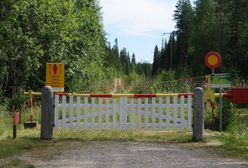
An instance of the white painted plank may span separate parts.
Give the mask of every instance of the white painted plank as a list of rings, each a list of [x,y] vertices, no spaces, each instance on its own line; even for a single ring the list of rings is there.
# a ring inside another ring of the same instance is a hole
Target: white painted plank
[[[188,106],[187,115],[188,113],[188,119],[187,126],[190,131],[192,130],[192,96],[188,96],[187,104]]]
[[[148,128],[148,124],[149,120],[148,122],[149,118],[149,109],[148,98],[145,98],[145,128]]]
[[[163,106],[162,108],[163,101],[163,97],[159,97],[159,128],[162,129],[163,125]]]
[[[70,96],[69,98],[69,102],[70,106],[69,104],[70,108],[70,128],[73,128],[73,121],[74,123],[73,118],[74,116],[73,111],[74,113],[73,104],[73,96]]]
[[[102,98],[99,98],[99,102],[98,115],[98,127],[101,131],[102,127],[102,111],[103,107],[102,102]]]
[[[106,116],[105,114],[106,120],[106,129],[109,130],[110,126],[110,119],[109,121],[110,117],[110,102],[108,98],[106,100]]]
[[[112,118],[113,124],[113,129],[116,129],[117,127],[116,115],[118,110],[117,100],[115,99],[113,99],[113,104],[112,102],[113,109],[113,113],[112,117],[114,118]]]
[[[177,127],[177,122],[178,118],[177,113],[178,109],[177,111],[178,106],[177,101],[177,96],[174,96],[173,99],[173,126],[175,130]]]
[[[88,103],[88,97],[84,97],[84,128],[87,129],[88,127],[88,113],[89,109],[88,106],[89,108]]]
[[[122,129],[123,129],[123,109],[124,111],[123,106],[123,97],[120,97],[119,99],[120,103],[119,101],[120,106],[119,113],[120,118],[119,121],[119,128]]]
[[[62,96],[62,127],[65,127],[66,125],[66,106],[65,108],[66,104],[66,96]]]
[[[95,128],[95,117],[96,111],[95,113],[96,109],[96,101],[94,100],[97,100],[93,97],[92,96],[91,107],[92,107],[91,110],[91,124],[90,122],[91,128]]]
[[[55,128],[58,128],[59,126],[58,122],[59,124],[59,113],[58,115],[59,111],[59,107],[58,109],[59,105],[58,107],[59,101],[59,95],[55,95],[54,110],[54,114],[55,118],[54,116],[54,122]]]
[[[135,110],[136,112],[134,104],[134,98],[131,98],[130,104],[131,102],[130,106],[131,110],[130,108],[131,114],[130,118],[131,117],[130,119],[131,123],[131,128],[135,128],[135,124],[134,120]]]
[[[138,98],[138,110],[137,108],[138,112],[138,128],[141,128],[142,126],[142,112],[141,108],[142,106],[142,102],[141,98]]]
[[[77,128],[80,129],[81,127],[81,99],[78,95],[77,100]]]
[[[170,96],[167,96],[166,99],[166,130],[170,130],[170,122],[171,118],[170,113],[171,106],[170,105]]]
[[[184,103],[185,99],[184,101],[184,96],[180,96],[180,128],[183,130],[185,128],[184,115]]]
[[[156,98],[152,98],[152,128],[155,128],[156,127],[155,122],[156,124],[156,113],[155,115],[156,111]]]
[[[122,122],[123,126],[123,129],[126,129],[127,127],[127,112],[128,110],[127,105],[128,101],[127,103],[127,97],[125,97],[127,96],[123,97],[123,124]]]

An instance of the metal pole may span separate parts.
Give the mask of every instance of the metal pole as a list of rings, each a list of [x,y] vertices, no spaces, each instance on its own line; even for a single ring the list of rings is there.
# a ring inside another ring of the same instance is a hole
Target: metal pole
[[[170,61],[170,63],[171,67],[170,67],[172,71],[172,48],[173,48],[172,44],[173,32],[172,33],[172,34],[170,38],[171,40],[171,51],[170,58],[171,56]]]
[[[220,131],[222,131],[222,100],[221,87],[219,90],[220,97],[219,95],[219,111],[220,115],[219,113],[220,117],[219,115],[220,118],[219,125],[220,123],[219,128],[220,126]]]

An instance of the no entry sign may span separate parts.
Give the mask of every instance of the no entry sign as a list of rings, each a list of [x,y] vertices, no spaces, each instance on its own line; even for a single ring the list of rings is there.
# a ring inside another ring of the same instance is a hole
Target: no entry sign
[[[46,85],[52,87],[54,92],[64,92],[64,64],[60,63],[47,63],[46,66]]]
[[[214,69],[220,66],[220,65],[222,61],[221,57],[219,53],[214,51],[212,51],[208,52],[205,56],[205,60],[204,58],[205,63],[208,68]]]

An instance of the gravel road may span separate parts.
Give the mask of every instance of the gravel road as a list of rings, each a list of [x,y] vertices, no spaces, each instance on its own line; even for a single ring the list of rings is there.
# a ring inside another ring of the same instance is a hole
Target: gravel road
[[[129,142],[101,141],[94,141],[92,142],[68,142],[64,150],[57,149],[57,151],[51,150],[53,154],[45,151],[36,151],[36,153],[27,153],[21,156],[20,159],[32,163],[35,167],[56,168],[70,168],[68,167],[79,168],[187,168],[191,167],[200,168],[248,168],[248,162],[246,161],[221,156],[215,152],[213,148],[208,149],[199,147],[193,147],[192,144],[175,144],[151,143]]]

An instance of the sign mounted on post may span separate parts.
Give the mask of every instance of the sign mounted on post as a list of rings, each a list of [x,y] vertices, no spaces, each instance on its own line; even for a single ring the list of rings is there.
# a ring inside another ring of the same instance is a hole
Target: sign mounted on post
[[[222,74],[217,74],[211,75],[211,87],[214,88],[230,88],[231,86],[231,74],[229,73],[224,73]]]
[[[215,69],[215,68],[219,67],[222,61],[221,57],[219,53],[214,51],[212,51],[208,52],[205,56],[205,58],[204,61],[206,66],[211,69]]]
[[[64,64],[60,63],[47,63],[46,66],[46,85],[52,87],[54,92],[64,92]]]

